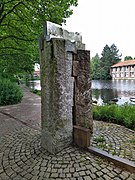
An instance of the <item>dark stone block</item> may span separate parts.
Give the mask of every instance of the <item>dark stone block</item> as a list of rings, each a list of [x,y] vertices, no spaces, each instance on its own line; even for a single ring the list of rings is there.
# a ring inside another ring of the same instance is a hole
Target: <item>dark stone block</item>
[[[73,126],[73,131],[74,139],[74,143],[80,147],[86,148],[90,146],[90,130],[86,128],[79,126]]]
[[[73,61],[73,77],[76,77],[78,75],[79,67],[79,62],[77,61]]]

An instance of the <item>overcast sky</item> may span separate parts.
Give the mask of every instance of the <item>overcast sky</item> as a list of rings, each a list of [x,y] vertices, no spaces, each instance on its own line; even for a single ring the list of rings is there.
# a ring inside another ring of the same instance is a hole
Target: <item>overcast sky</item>
[[[83,37],[83,41],[86,45],[86,49],[91,51],[91,57],[95,56],[97,52],[100,56],[105,45],[107,44],[110,46],[114,43],[117,47],[119,50],[120,55],[122,53],[123,58],[128,55],[135,57],[135,0],[78,0],[78,4],[79,4],[75,9],[74,7],[74,12],[72,16],[71,17],[67,19],[66,28],[70,31],[79,32],[81,33]]]

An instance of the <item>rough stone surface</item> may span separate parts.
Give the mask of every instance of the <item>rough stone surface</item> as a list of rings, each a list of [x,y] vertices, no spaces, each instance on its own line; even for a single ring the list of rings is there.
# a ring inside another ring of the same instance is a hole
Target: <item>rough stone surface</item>
[[[72,137],[73,128],[72,121],[73,92],[74,79],[72,76],[72,53],[65,50],[71,48],[69,47],[73,47],[71,42],[66,43],[66,41],[62,39],[51,39],[53,40],[45,43],[46,48],[45,49],[41,59],[42,69],[41,75],[42,75],[41,79],[42,85],[41,83],[42,89],[42,146],[50,152],[55,153],[59,151],[71,143],[73,138]]]
[[[85,49],[85,44],[82,43],[82,35],[81,37],[80,33],[76,32],[69,32],[66,30],[62,28],[63,27],[59,25],[48,21],[46,23],[45,21],[44,28],[45,33],[44,31],[47,40],[51,40],[50,39],[55,37],[56,38],[61,38],[67,40],[71,40],[69,41],[74,42],[78,50],[79,49]]]
[[[92,103],[91,92],[91,88],[90,69],[90,52],[85,50],[78,50],[77,53],[77,55],[75,55],[75,62],[78,61],[78,63],[75,63],[78,68],[77,74],[76,72],[74,73],[78,75],[75,78],[75,115],[74,119],[75,125],[81,126],[86,128],[90,129],[90,130],[91,135],[93,131],[93,127],[92,108]]]

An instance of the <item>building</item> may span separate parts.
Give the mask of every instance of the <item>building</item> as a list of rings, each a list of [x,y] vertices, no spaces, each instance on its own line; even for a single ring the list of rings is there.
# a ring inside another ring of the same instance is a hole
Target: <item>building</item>
[[[126,60],[128,61],[124,61],[118,62],[118,63],[111,66],[110,73],[112,77],[112,79],[135,79],[135,60]]]
[[[40,65],[37,63],[35,63],[34,70],[34,75],[33,73],[34,77],[40,77]]]

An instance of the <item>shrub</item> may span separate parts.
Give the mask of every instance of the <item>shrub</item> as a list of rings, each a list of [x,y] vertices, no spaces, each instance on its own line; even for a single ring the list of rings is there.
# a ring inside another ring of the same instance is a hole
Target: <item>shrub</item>
[[[93,118],[96,120],[100,120],[110,122],[116,123],[124,126],[131,129],[135,129],[135,106],[130,105],[126,104],[121,106],[116,105],[112,105],[98,106],[94,106],[93,109]]]
[[[21,101],[21,100],[23,96],[22,92],[19,87],[16,83],[9,81],[11,80],[5,79],[1,79],[0,82],[0,105],[8,105],[15,104]]]
[[[31,92],[40,96],[41,96],[41,90],[33,89],[32,88]]]

